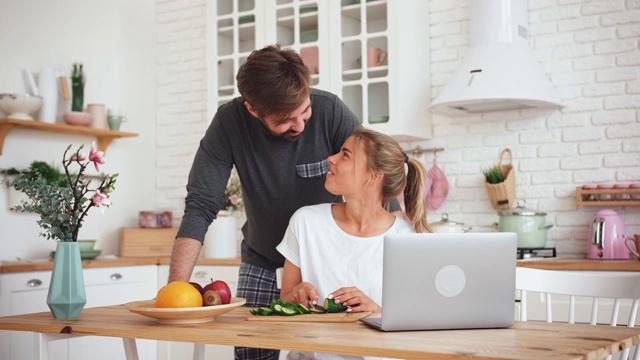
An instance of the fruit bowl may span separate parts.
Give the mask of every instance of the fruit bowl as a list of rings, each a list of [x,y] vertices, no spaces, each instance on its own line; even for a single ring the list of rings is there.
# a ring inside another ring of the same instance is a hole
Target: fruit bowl
[[[35,120],[29,115],[34,113],[40,109],[44,99],[40,96],[25,94],[5,93],[0,95],[0,108],[7,113],[7,118],[26,120]]]
[[[155,308],[155,300],[148,300],[126,303],[125,307],[130,311],[138,314],[156,319],[160,324],[189,324],[204,323],[214,321],[214,317],[231,311],[245,304],[246,299],[233,297],[230,303],[225,305],[205,306],[201,307],[179,308]]]

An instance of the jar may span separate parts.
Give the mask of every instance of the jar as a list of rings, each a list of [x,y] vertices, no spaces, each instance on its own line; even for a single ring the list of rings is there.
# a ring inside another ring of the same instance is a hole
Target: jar
[[[603,193],[598,195],[598,200],[603,201],[610,201],[614,200],[614,199],[611,193]],[[613,184],[598,184],[598,189],[601,190],[608,190],[613,189]]]
[[[582,189],[587,190],[594,190],[598,188],[597,184],[586,184],[582,186]],[[592,193],[590,194],[588,194],[585,200],[586,201],[597,201],[598,199],[597,195]]]
[[[640,201],[640,187],[640,183],[633,183],[628,187],[632,190],[635,190],[639,192],[639,193],[635,193],[630,195],[631,200],[633,200]]]
[[[615,194],[615,200],[622,201],[626,201],[631,200],[631,195],[627,192],[623,193],[619,193]],[[627,184],[622,183],[618,184],[614,184],[614,189],[617,190],[622,190],[629,189],[630,184]]]

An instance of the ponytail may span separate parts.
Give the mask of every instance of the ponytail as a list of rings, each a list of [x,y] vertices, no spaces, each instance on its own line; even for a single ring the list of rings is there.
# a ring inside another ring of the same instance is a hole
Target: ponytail
[[[417,233],[433,232],[432,231],[428,224],[426,216],[427,215],[425,202],[424,202],[426,171],[423,165],[418,161],[416,159],[408,158],[407,165],[408,165],[407,182],[403,193],[406,212],[408,218]]]

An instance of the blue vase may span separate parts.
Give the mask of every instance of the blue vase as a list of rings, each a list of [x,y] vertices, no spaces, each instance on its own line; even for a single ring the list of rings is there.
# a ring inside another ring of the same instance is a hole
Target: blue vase
[[[79,316],[86,303],[86,298],[81,259],[78,242],[58,242],[55,254],[54,265],[49,289],[47,299],[47,304],[56,318],[74,318]]]

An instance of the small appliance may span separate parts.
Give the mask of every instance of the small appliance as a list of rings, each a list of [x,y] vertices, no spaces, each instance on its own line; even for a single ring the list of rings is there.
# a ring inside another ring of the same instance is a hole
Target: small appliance
[[[629,259],[629,252],[625,244],[625,240],[627,236],[625,227],[622,218],[614,210],[608,209],[602,209],[597,212],[592,219],[590,227],[590,232],[588,248],[588,259],[604,259],[608,260],[621,259]]]

